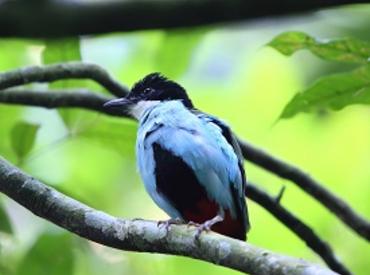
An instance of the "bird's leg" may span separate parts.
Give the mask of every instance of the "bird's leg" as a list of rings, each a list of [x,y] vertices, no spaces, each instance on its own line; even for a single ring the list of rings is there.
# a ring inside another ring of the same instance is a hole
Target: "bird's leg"
[[[220,211],[216,216],[211,219],[206,221],[198,226],[197,231],[195,235],[195,239],[198,240],[202,232],[206,232],[210,231],[212,226],[217,223],[222,222],[224,219],[224,212],[225,211],[221,210]]]
[[[177,217],[178,218],[171,218],[167,220],[158,221],[157,224],[158,227],[162,227],[162,225],[165,229],[168,234],[168,232],[169,230],[171,225],[174,224],[178,224],[176,225],[182,224],[185,222],[181,219]]]

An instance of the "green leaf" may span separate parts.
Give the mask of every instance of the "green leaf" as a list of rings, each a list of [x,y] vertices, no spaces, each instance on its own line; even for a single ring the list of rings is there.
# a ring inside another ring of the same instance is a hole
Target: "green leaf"
[[[283,54],[289,56],[299,50],[305,49],[310,50],[313,54],[325,60],[365,64],[369,62],[370,54],[370,43],[368,42],[358,40],[351,38],[336,39],[328,40],[322,40],[316,39],[302,32],[287,32],[279,35],[266,45],[274,48]]]
[[[0,262],[0,274],[3,275],[14,275],[14,273],[8,265],[9,265],[9,263],[3,264],[5,263]],[[1,250],[1,245],[0,248]],[[6,262],[5,260],[4,262]]]
[[[122,62],[119,72],[119,79],[125,80],[125,83],[134,83],[145,75],[150,73],[154,71],[158,71],[155,67],[155,58],[162,41],[163,35],[162,31],[157,30],[155,31],[148,31],[144,32],[140,35],[136,35],[131,33],[127,33],[123,35],[124,39],[132,43],[133,47],[130,47],[129,53],[125,59]]]
[[[13,231],[12,232],[12,227],[10,221],[6,212],[1,203],[0,204],[0,232],[2,232],[11,234]]]
[[[42,53],[42,60],[44,64],[49,64],[61,62],[72,61],[77,61],[81,60],[80,46],[80,42],[78,38],[69,38],[71,39],[55,40],[49,40],[45,42],[45,47]]]
[[[347,73],[344,73],[327,76],[320,79],[305,91],[301,93],[296,94],[290,102],[285,107],[280,117],[283,118],[289,118],[300,112],[308,112],[315,111],[318,109],[326,109],[339,110],[349,105],[356,104],[370,104],[370,65],[368,65]]]
[[[79,132],[76,136],[82,138],[86,138],[92,141],[94,141],[105,147],[112,149],[120,154],[125,155],[133,153],[135,140],[136,139],[137,125],[131,122],[123,120],[119,122],[112,120],[104,120],[104,122],[98,120],[94,125],[87,128],[83,131]]]
[[[171,78],[176,78],[182,75],[188,68],[190,64],[194,50],[204,36],[206,32],[205,30],[190,31],[186,30],[179,31],[167,31],[165,34],[158,52],[156,56],[156,69],[160,72]]]
[[[0,41],[0,72],[4,72],[8,70],[15,69],[25,66],[34,65],[34,54],[29,54],[36,48],[40,47],[39,41],[29,40],[1,38]],[[17,161],[17,158],[11,145],[11,131],[16,122],[18,122],[21,118],[23,112],[24,114],[24,107],[16,107],[5,104],[0,104],[0,123],[1,127],[0,132],[0,154],[5,158],[11,161]]]
[[[12,148],[16,154],[19,160],[21,160],[30,152],[33,147],[35,143],[37,132],[39,128],[39,125],[33,124],[26,122],[21,121],[23,122],[19,122],[12,128],[11,135],[11,142]]]
[[[28,252],[21,263],[16,274],[21,275],[50,275],[48,274],[59,275],[72,274],[74,265],[73,244],[70,234],[45,234],[40,236],[37,241]]]
[[[79,38],[68,38],[70,39],[53,40],[49,40],[45,42],[45,48],[42,53],[42,58],[43,64],[48,64],[65,62],[74,61],[79,61],[82,59],[80,49],[80,42]],[[79,119],[80,114],[78,111],[65,109],[63,110],[57,110],[67,128],[71,131],[76,127],[76,123]],[[62,80],[48,84],[50,88],[59,89],[64,89],[80,87],[86,87],[86,81],[80,80]]]
[[[29,52],[30,46],[35,44],[34,41],[17,39],[5,39],[1,38],[0,41],[0,71],[4,71],[18,68],[22,66],[32,65],[32,61],[30,60],[30,56]]]

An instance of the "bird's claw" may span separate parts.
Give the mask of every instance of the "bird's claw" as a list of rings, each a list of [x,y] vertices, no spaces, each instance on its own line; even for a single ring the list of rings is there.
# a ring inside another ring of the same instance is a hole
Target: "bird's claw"
[[[202,224],[198,225],[195,236],[196,241],[197,240],[199,240],[200,235],[204,232],[209,232],[211,230],[211,226],[214,224],[210,221],[207,221]]]
[[[187,223],[187,227],[193,226],[198,227],[202,224],[200,224],[192,221],[190,221]]]
[[[208,220],[203,223],[199,225],[198,226],[195,236],[195,240],[198,241],[199,241],[200,236],[202,232],[207,232],[211,231],[211,227],[217,223],[218,223],[224,220],[223,216],[222,216],[218,214],[213,218],[209,220]]]
[[[160,227],[164,227],[166,231],[166,233],[168,233],[171,226],[171,225],[176,224],[182,224],[183,222],[183,221],[177,218],[173,219],[172,217],[171,219],[159,221],[158,220],[157,225],[160,229]]]

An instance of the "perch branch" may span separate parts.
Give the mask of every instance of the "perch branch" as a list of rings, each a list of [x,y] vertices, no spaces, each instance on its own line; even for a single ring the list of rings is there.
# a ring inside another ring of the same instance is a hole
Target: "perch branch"
[[[97,65],[93,64],[78,62],[67,62],[63,63],[43,66],[32,66],[5,72],[0,75],[0,90],[8,88],[27,84],[35,82],[50,82],[67,79],[90,79],[98,83],[114,95],[118,97],[122,97],[126,95],[128,91],[126,88],[112,78],[110,76],[103,68]]]
[[[158,228],[157,223],[152,221],[119,219],[91,208],[58,192],[52,188],[27,175],[0,157],[0,191],[8,196],[35,214],[56,224],[82,237],[104,245],[123,250],[143,252],[153,252],[191,257],[251,274],[303,274],[307,275],[322,274],[336,274],[328,269],[300,260],[276,254],[249,244],[214,233],[202,234],[199,241],[195,241],[194,235],[197,230],[184,226],[172,226],[167,234],[165,228]]]

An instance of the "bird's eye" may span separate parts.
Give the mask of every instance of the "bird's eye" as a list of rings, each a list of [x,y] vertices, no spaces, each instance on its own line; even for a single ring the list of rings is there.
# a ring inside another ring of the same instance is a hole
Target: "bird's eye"
[[[147,94],[153,91],[153,89],[151,88],[145,88],[143,92],[146,94]]]

